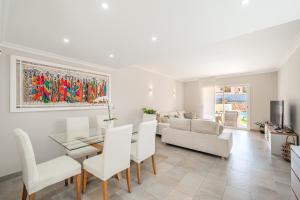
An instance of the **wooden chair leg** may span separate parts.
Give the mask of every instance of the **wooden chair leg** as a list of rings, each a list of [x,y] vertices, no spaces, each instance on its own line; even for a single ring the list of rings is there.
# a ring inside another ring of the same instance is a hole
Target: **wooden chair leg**
[[[70,183],[73,184],[74,180],[72,176],[70,179]]]
[[[81,174],[80,174],[76,176],[76,200],[80,200],[81,198],[81,182],[82,184],[81,179]]]
[[[115,176],[115,177],[119,182],[121,179],[121,173],[117,173]]]
[[[126,175],[128,190],[128,191],[130,194],[132,190],[131,189],[131,176],[130,167],[126,169]]]
[[[151,159],[152,157],[152,165],[154,174],[156,175],[156,167],[154,155],[152,155]]]
[[[65,186],[68,186],[68,179],[65,179]]]
[[[102,181],[102,186],[103,194],[103,198],[104,200],[108,200],[108,190],[107,192],[108,188],[108,182],[106,181]]]
[[[29,196],[29,200],[35,200],[35,193],[31,194]]]
[[[87,184],[88,178],[88,172],[85,170],[84,169],[83,176],[83,193],[87,192],[86,191]]]
[[[22,200],[26,200],[27,198],[27,194],[28,196],[27,191],[25,184],[23,184],[23,189],[22,196]]]
[[[141,184],[141,164],[140,163],[136,163],[136,168],[137,166],[136,172],[137,170],[137,176],[138,184]]]

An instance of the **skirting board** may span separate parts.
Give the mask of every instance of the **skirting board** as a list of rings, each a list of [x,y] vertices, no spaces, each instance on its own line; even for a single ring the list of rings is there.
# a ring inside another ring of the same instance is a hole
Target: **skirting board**
[[[15,178],[19,176],[21,176],[22,173],[21,172],[17,172],[12,174],[11,174],[3,176],[4,177],[0,177],[0,182],[3,182],[7,180]]]

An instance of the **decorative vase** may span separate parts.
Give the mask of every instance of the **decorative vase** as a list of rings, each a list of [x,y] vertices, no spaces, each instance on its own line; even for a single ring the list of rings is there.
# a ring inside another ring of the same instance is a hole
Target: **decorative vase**
[[[105,135],[107,129],[115,127],[114,126],[114,120],[106,120],[108,121],[101,119],[96,123],[98,123],[97,126],[97,131],[98,135]]]
[[[108,121],[104,121],[105,127],[102,127],[101,129],[102,135],[105,135],[106,134],[106,130],[112,128],[113,128],[114,124],[114,121],[112,120]]]

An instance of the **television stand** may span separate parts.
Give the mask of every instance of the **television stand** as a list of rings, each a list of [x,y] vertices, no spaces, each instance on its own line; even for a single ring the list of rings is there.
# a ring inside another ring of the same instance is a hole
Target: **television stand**
[[[274,127],[269,125],[270,124],[266,124],[265,127],[265,138],[267,142],[268,146],[270,150],[273,155],[281,155],[281,149],[282,145],[286,142],[286,137],[290,135],[293,136],[296,142],[296,146],[298,143],[298,135],[294,132],[292,132],[290,133],[283,130],[277,131]],[[293,142],[293,140],[290,136],[289,141],[289,142]]]

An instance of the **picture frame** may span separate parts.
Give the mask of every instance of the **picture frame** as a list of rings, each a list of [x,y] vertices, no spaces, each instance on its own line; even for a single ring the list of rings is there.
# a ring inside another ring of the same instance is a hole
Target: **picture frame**
[[[10,71],[10,112],[33,112],[46,111],[69,110],[86,110],[107,108],[107,104],[111,102],[111,75],[107,73],[59,64],[29,58],[13,55],[11,56]]]

